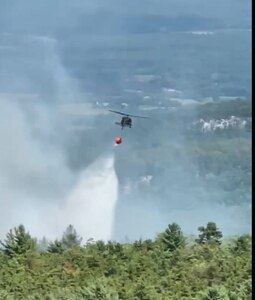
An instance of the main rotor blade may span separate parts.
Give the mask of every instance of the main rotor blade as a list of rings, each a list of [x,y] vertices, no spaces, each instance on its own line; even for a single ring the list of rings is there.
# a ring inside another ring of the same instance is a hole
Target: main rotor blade
[[[130,116],[138,118],[142,118],[147,119],[151,117],[145,116],[140,116],[129,114],[131,115],[127,115]]]
[[[136,115],[128,114],[113,110],[108,110],[111,112],[118,113],[116,114],[124,115],[129,117],[132,116],[130,117],[142,118],[147,119],[151,117],[144,116],[140,116]]]
[[[127,114],[117,111],[113,110],[108,110],[111,112],[116,113],[122,115],[129,116],[131,115]]]

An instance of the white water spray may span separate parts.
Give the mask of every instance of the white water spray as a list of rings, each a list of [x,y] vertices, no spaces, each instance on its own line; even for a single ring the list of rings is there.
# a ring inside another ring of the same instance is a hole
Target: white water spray
[[[115,207],[117,202],[118,190],[118,182],[114,167],[114,155],[103,157],[98,159],[81,173],[79,180],[70,193],[63,208],[60,212],[60,224],[66,223],[68,225],[69,223],[73,225],[81,236],[86,239],[92,238],[96,240],[100,239],[106,241],[111,239],[113,227]]]

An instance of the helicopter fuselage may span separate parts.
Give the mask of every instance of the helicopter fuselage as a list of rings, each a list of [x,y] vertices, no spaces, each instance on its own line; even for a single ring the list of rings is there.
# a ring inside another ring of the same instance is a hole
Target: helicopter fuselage
[[[130,117],[124,116],[126,117],[122,117],[121,122],[121,126],[123,127],[127,127],[131,128],[132,124],[132,119]]]
[[[129,117],[125,116],[124,118],[123,116],[120,122],[116,122],[114,123],[122,127],[123,130],[124,127],[128,127],[131,128],[132,126],[132,119]]]

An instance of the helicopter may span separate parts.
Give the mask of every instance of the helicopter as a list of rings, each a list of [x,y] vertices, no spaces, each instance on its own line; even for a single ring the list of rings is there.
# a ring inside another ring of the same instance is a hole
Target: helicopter
[[[131,128],[132,126],[132,121],[131,117],[147,119],[150,118],[145,116],[140,116],[129,114],[124,113],[119,111],[111,110],[108,111],[118,114],[123,115],[123,116],[120,122],[115,122],[115,124],[121,126],[121,130],[122,130],[126,127]],[[115,139],[115,143],[117,144],[121,144],[122,142],[122,138],[120,137],[116,137]]]
[[[148,119],[149,117],[144,116],[140,116],[129,114],[128,114],[121,112],[113,110],[109,110],[109,111],[117,114],[124,115],[124,118],[123,116],[120,122],[115,122],[115,124],[121,126],[122,131],[125,127],[131,128],[132,126],[132,121],[131,117],[140,118]]]

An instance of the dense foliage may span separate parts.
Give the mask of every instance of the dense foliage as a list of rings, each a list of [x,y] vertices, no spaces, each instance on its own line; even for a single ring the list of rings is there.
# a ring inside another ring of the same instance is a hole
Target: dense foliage
[[[199,233],[198,238],[193,241],[184,236],[182,231],[178,224],[169,224],[165,231],[157,235],[155,239],[141,240],[126,244],[110,241],[106,242],[89,240],[83,245],[74,228],[70,225],[64,233],[61,240],[51,243],[47,243],[47,248],[43,250],[46,240],[36,242],[25,229],[22,225],[9,232],[1,243],[0,262],[0,299],[42,299],[46,300],[61,299],[149,299],[196,299],[204,300],[215,299],[244,300],[251,299],[251,236],[245,235],[234,238],[229,242],[222,240],[222,233],[212,221],[205,226],[198,227]]]

